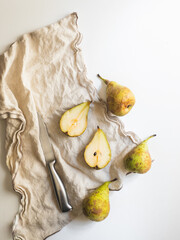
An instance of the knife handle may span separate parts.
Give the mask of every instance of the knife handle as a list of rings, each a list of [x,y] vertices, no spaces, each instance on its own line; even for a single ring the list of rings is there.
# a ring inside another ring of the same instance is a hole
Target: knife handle
[[[54,160],[49,162],[48,161],[48,165],[47,163],[50,173],[51,177],[54,187],[54,188],[58,202],[60,208],[62,212],[67,212],[71,210],[72,210],[72,206],[69,203],[67,194],[64,186],[61,180],[56,171],[54,166],[56,161]]]

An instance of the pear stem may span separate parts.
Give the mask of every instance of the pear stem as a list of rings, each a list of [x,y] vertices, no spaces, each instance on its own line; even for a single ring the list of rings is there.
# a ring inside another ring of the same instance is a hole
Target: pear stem
[[[147,141],[151,138],[156,136],[156,134],[154,134],[152,135],[145,140],[146,141]]]
[[[98,73],[97,76],[102,80],[103,80],[106,85],[110,82],[109,80],[102,78]]]

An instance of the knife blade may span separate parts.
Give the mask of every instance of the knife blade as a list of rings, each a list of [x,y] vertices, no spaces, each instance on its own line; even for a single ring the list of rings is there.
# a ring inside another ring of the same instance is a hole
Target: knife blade
[[[72,206],[69,203],[68,197],[63,183],[61,179],[57,173],[54,164],[55,166],[56,161],[52,147],[51,143],[50,142],[48,131],[46,126],[39,113],[38,112],[39,130],[39,136],[41,144],[41,145],[44,155],[50,174],[54,188],[58,204],[62,212],[67,212],[71,210],[72,210]]]

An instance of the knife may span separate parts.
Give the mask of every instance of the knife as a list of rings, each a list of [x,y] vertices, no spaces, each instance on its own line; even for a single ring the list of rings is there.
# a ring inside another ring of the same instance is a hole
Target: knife
[[[67,212],[71,210],[72,210],[72,206],[69,203],[68,197],[63,183],[61,179],[58,175],[55,169],[55,165],[54,167],[56,161],[52,147],[51,143],[50,142],[48,133],[47,128],[39,113],[38,112],[39,130],[39,135],[42,148],[46,162],[47,166],[49,170],[52,181],[54,188],[58,204],[62,212]]]

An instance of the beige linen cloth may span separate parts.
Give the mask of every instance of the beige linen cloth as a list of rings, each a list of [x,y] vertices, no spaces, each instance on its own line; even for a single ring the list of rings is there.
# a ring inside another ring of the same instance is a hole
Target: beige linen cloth
[[[124,156],[128,152],[139,142],[139,138],[132,132],[125,132],[123,125],[118,117],[113,116],[107,112],[106,105],[99,97],[97,92],[92,82],[87,79],[86,74],[86,69],[81,55],[81,51],[78,47],[81,40],[81,35],[78,30],[77,21],[78,18],[76,13],[72,13],[55,23],[28,34],[24,34],[19,40],[12,44],[8,50],[0,57],[0,117],[7,120],[6,137],[6,144],[7,156],[6,160],[7,166],[12,176],[13,189],[20,194],[21,198],[19,210],[14,221],[13,228],[13,239],[18,240],[42,240],[60,230],[73,219],[78,215],[82,213],[82,201],[93,188],[97,187],[104,182],[117,177],[118,181],[112,184],[111,188],[117,189],[121,187],[122,183],[122,179],[125,175],[122,162]],[[73,207],[73,212],[63,213],[59,210],[39,139],[39,130],[37,112],[39,112],[47,126],[55,155],[57,161],[56,166],[56,170],[61,177],[67,190],[71,204]],[[112,159],[108,166],[101,170],[97,170],[89,168],[84,160],[83,155],[85,147],[92,138],[97,128],[97,124],[106,133],[112,152]],[[89,100],[93,101],[90,107],[88,118],[88,126],[85,132],[79,137],[68,137],[60,131],[59,124],[60,117],[68,109],[76,105]]]

